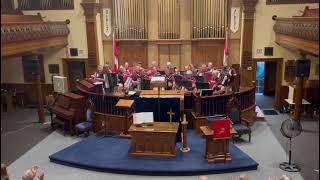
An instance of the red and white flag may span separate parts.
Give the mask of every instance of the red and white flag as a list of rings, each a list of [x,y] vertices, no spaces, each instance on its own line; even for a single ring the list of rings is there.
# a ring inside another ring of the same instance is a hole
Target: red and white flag
[[[224,67],[228,66],[228,57],[229,53],[228,40],[228,32],[226,29],[225,35],[225,39],[224,50],[223,65]]]
[[[117,72],[118,70],[118,64],[119,66],[118,57],[118,50],[116,42],[116,36],[114,31],[113,34],[113,51],[114,65],[114,71]]]

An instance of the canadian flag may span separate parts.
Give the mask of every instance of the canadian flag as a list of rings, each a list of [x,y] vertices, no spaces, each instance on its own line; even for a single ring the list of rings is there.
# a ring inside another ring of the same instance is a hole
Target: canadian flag
[[[223,65],[224,67],[228,66],[228,57],[229,53],[228,42],[228,32],[226,29],[225,35],[225,39],[224,50]]]
[[[116,42],[116,36],[114,32],[113,33],[113,51],[114,65],[114,71],[117,72],[118,70],[118,64],[119,66],[118,57],[118,50]]]

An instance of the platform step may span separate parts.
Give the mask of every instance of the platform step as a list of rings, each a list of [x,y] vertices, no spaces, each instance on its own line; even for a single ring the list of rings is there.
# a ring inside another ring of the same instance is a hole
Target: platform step
[[[263,112],[259,107],[260,106],[256,106],[256,111],[255,109],[257,116],[257,120],[260,121],[264,121],[265,120],[265,116]]]

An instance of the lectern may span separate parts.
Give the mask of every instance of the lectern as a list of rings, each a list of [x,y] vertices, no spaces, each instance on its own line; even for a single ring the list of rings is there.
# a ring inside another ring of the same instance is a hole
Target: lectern
[[[160,76],[156,77],[152,77],[150,83],[150,85],[152,89],[156,87],[158,88],[158,113],[159,111],[158,116],[159,121],[160,119],[160,101],[159,97],[160,99],[160,94],[161,88],[166,87],[166,83],[165,78],[166,77]]]
[[[133,100],[121,99],[120,99],[115,106],[117,107],[125,110],[125,118],[124,125],[121,127],[125,127],[124,128],[121,134],[119,135],[122,137],[127,138],[131,138],[130,134],[128,132],[128,128],[131,126],[132,122],[130,122],[129,117],[131,109],[132,111],[132,107],[134,103],[134,101]]]

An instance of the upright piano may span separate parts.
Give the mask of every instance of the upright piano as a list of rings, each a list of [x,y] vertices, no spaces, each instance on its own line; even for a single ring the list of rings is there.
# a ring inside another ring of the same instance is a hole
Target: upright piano
[[[74,130],[74,126],[79,123],[85,121],[86,104],[86,100],[85,97],[77,94],[71,93],[67,93],[63,94],[58,94],[54,104],[51,110],[52,113],[55,114],[57,119],[65,121],[68,125],[71,134],[73,134]],[[52,124],[53,126],[53,121]]]

